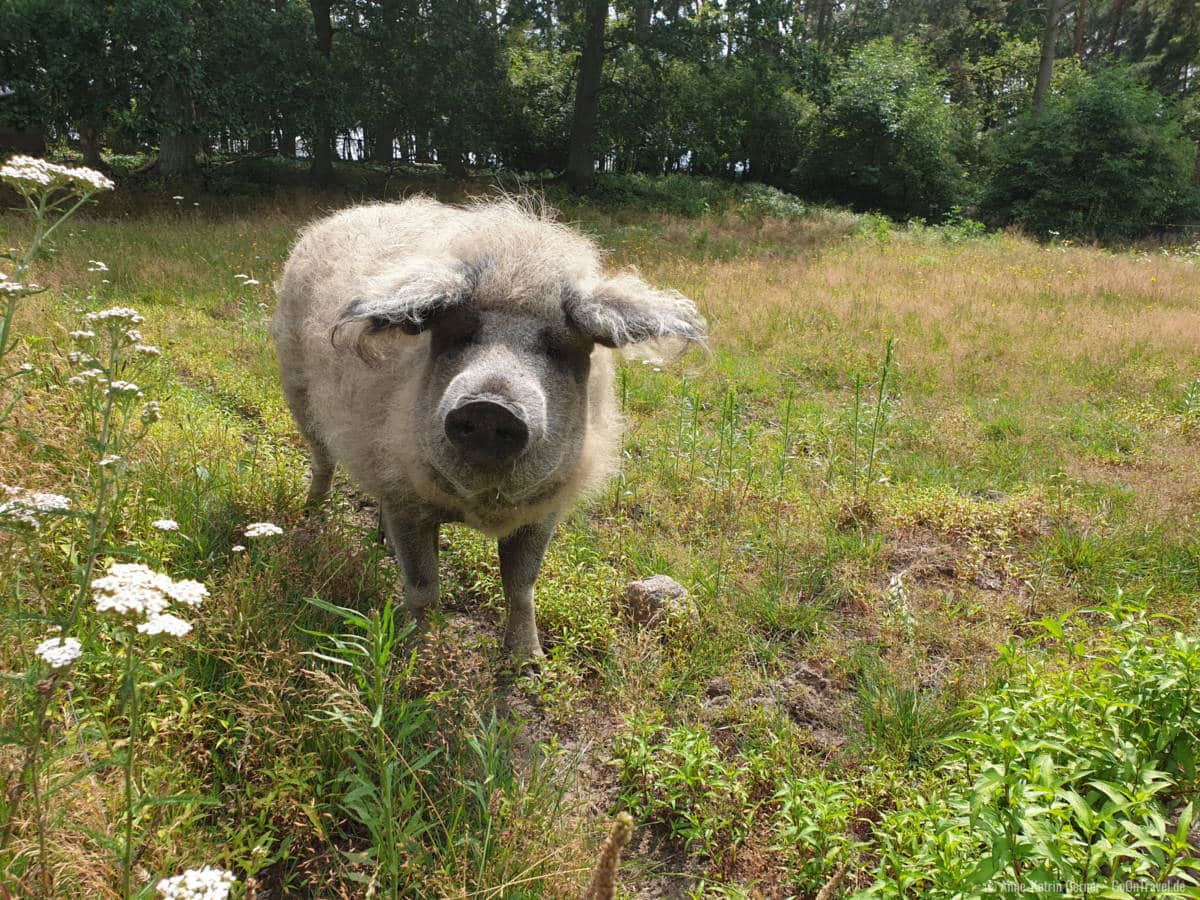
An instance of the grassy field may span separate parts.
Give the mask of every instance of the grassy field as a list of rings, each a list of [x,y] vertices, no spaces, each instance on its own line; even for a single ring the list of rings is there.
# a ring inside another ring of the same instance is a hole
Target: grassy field
[[[637,828],[619,874],[621,896],[976,896],[1016,883],[1031,896],[1078,895],[1050,883],[1148,880],[1183,894],[1200,876],[1200,835],[1190,825],[1200,731],[1200,533],[1200,267],[1195,256],[1155,249],[1117,252],[976,233],[970,226],[914,227],[738,193],[681,212],[552,197],[621,264],[693,297],[712,325],[711,351],[671,365],[629,360],[618,381],[628,425],[622,475],[563,522],[537,589],[546,661],[538,674],[508,672],[497,647],[503,608],[494,546],[474,532],[450,528],[442,540],[444,618],[415,657],[403,651],[403,622],[382,614],[399,578],[379,543],[372,502],[339,480],[335,508],[321,525],[302,518],[307,462],[282,395],[266,327],[286,250],[303,222],[355,199],[283,189],[256,197],[121,195],[71,223],[35,271],[47,291],[22,302],[18,359],[36,368],[0,442],[0,482],[65,494],[85,506],[98,473],[67,354],[84,312],[135,306],[145,338],[163,352],[138,383],[164,414],[137,449],[101,559],[140,560],[211,590],[188,638],[147,651],[142,678],[134,888],[203,863],[233,869],[246,896],[579,896],[616,811],[632,811]],[[50,705],[38,804],[16,788],[30,738],[32,647],[70,603],[84,525],[64,516],[32,535],[2,534],[0,665],[15,681],[5,698],[3,887],[11,895],[119,896],[125,797],[120,765],[130,715],[113,630],[96,616],[80,621],[84,655]],[[689,588],[693,605],[647,629],[630,620],[621,596],[627,581],[657,573],[669,574]],[[23,244],[28,225],[16,214],[0,217],[0,246]],[[256,520],[280,524],[283,536],[248,542],[241,531]],[[432,181],[418,186],[455,200],[463,189]],[[162,517],[179,522],[176,533],[150,527]]]

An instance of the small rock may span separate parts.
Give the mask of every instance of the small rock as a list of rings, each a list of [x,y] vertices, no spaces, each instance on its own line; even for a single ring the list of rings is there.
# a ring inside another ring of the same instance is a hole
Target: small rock
[[[650,627],[661,623],[666,619],[681,617],[692,617],[697,613],[687,590],[674,579],[661,574],[628,584],[625,590],[625,600],[629,615],[634,623],[642,627]]]

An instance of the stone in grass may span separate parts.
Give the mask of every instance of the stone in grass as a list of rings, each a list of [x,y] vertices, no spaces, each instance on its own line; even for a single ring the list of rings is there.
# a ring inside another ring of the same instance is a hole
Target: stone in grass
[[[644,628],[655,627],[667,621],[693,618],[698,614],[686,588],[668,576],[659,574],[642,580],[632,582],[625,588],[625,601],[628,615],[635,624]]]

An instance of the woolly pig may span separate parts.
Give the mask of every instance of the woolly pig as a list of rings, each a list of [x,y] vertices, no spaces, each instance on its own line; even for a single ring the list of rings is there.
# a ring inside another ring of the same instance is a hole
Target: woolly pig
[[[384,533],[403,570],[405,603],[419,621],[438,598],[438,526],[461,521],[498,539],[501,575],[509,611],[503,646],[515,657],[540,656],[532,590],[556,521],[574,499],[603,480],[616,464],[620,424],[614,401],[612,349],[653,341],[698,342],[705,336],[705,323],[692,303],[677,292],[654,289],[631,273],[606,274],[589,239],[510,199],[459,208],[420,198],[351,208],[314,223],[303,231],[284,269],[272,328],[287,400],[313,456],[309,508],[319,506],[328,493],[335,464],[342,464],[365,491],[378,498]]]

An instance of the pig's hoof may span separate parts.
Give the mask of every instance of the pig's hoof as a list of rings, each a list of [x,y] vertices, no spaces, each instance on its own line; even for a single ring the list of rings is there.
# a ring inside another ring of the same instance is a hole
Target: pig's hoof
[[[545,657],[536,634],[506,631],[503,647],[511,662],[519,666],[536,665]]]

